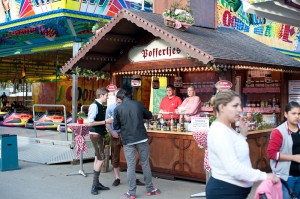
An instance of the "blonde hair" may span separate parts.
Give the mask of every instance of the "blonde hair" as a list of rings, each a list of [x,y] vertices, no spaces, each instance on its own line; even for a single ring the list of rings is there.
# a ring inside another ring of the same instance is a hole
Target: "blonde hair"
[[[96,97],[98,98],[101,96],[99,95],[104,95],[110,92],[105,88],[98,88],[96,91]]]
[[[195,86],[191,85],[186,88],[192,88],[195,92]]]
[[[236,92],[232,90],[227,90],[225,91],[221,91],[216,94],[215,99],[215,108],[218,113],[219,111],[219,105],[223,104],[225,106],[232,101],[234,97],[238,97],[240,98],[239,94]]]

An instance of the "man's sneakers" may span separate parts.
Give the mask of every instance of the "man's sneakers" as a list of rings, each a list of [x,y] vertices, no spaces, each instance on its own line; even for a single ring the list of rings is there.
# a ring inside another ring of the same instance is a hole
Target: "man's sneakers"
[[[147,191],[146,196],[158,195],[162,193],[161,192],[159,189],[155,188],[154,187],[151,191]]]
[[[136,185],[141,186],[145,186],[145,184],[138,179],[136,179]]]
[[[134,195],[132,195],[128,192],[127,191],[124,195],[125,198],[130,199],[136,199],[136,196]]]
[[[120,183],[120,179],[118,178],[119,179],[115,179],[112,185],[113,186],[118,186]]]

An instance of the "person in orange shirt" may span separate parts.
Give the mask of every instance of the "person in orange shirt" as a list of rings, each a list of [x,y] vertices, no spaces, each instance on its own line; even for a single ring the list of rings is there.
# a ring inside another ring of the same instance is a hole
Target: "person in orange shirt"
[[[175,88],[174,86],[169,84],[168,86],[167,84],[166,92],[167,96],[162,99],[160,106],[160,113],[159,118],[161,118],[163,116],[164,119],[171,119],[173,116],[173,119],[179,119],[179,115],[177,113],[176,115],[176,110],[182,103],[182,99],[175,95]]]

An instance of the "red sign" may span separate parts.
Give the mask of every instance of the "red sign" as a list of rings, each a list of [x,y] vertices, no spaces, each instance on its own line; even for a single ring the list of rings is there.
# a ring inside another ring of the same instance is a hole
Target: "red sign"
[[[221,80],[219,81],[215,84],[216,88],[220,91],[228,90],[231,89],[232,85],[233,84],[229,81],[225,80]]]
[[[110,84],[105,88],[111,92],[114,92],[117,88],[117,86],[111,83],[112,84]]]

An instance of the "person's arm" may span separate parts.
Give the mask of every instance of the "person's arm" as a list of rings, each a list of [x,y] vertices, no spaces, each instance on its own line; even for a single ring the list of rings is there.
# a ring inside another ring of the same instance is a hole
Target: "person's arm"
[[[290,154],[286,154],[280,153],[281,145],[282,147],[283,138],[279,130],[278,129],[274,129],[272,132],[269,142],[267,150],[267,157],[270,159],[278,161],[292,161],[300,163],[300,154],[294,154],[296,155]]]
[[[147,109],[145,107],[141,102],[140,105],[143,110],[143,119],[152,119],[153,116],[151,112]]]
[[[275,160],[279,160],[280,154],[280,149],[282,145],[283,138],[279,130],[278,129],[274,129],[271,133],[270,139],[267,148],[267,157],[270,159]]]
[[[115,138],[119,138],[119,136],[117,132],[112,129],[112,125],[107,123],[106,126],[106,127],[108,131],[111,135],[111,136]],[[111,106],[108,106],[106,110],[105,120],[106,119],[108,119],[113,117],[113,112],[114,108],[111,104]]]
[[[88,115],[88,120],[89,126],[93,126],[104,125],[107,123],[112,123],[112,119],[108,119],[101,121],[95,121],[96,116],[98,113],[98,109],[96,104],[91,104],[89,108]]]
[[[114,129],[118,129],[118,131],[121,127],[120,118],[120,116],[118,112],[118,108],[119,107],[115,108],[113,116],[114,118],[113,123],[113,127]]]

